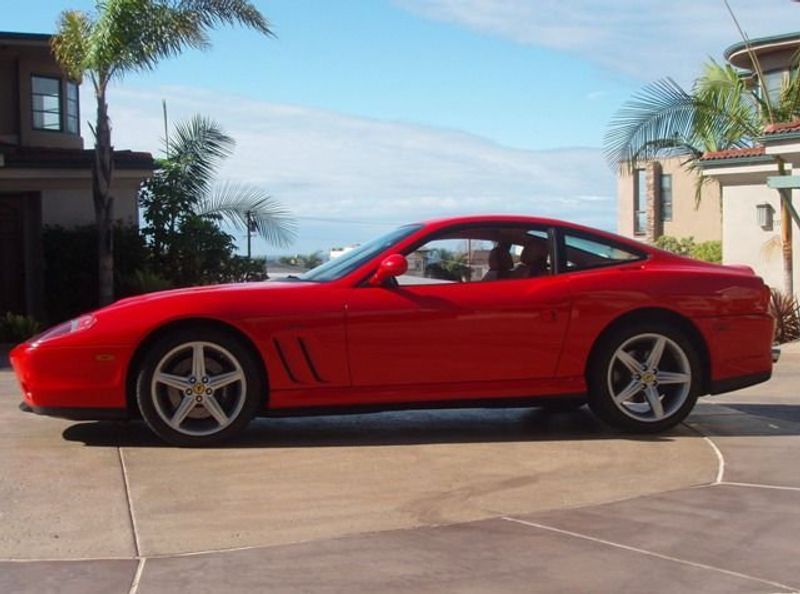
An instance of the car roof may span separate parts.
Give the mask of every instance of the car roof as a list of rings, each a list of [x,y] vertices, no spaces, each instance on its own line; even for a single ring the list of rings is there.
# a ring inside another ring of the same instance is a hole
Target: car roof
[[[546,226],[555,226],[590,234],[629,246],[638,251],[653,255],[656,251],[646,244],[633,239],[592,227],[582,225],[559,219],[526,215],[504,214],[479,214],[475,215],[468,215],[434,218],[422,221],[418,224],[424,225],[428,230],[432,230],[453,225],[466,225],[488,223],[519,223]]]

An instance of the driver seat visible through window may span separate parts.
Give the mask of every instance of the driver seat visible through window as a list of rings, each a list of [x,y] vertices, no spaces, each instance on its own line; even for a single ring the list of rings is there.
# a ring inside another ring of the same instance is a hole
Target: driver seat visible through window
[[[511,272],[514,265],[512,256],[510,253],[510,246],[506,244],[500,244],[491,250],[488,255],[488,265],[489,269],[482,279],[484,281],[492,281],[509,278]]]

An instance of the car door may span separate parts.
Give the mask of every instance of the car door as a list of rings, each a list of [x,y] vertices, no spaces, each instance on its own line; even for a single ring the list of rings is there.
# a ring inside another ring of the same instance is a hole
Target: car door
[[[502,381],[547,378],[554,375],[568,322],[570,303],[569,292],[559,277],[548,275],[536,278],[482,282],[454,282],[397,286],[356,286],[348,298],[346,318],[349,357],[352,383],[355,387]]]

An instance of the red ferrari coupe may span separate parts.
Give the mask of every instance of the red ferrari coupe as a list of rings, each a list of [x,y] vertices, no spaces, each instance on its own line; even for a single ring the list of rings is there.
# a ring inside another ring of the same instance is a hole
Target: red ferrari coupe
[[[730,391],[768,380],[772,369],[773,320],[768,311],[769,290],[750,268],[714,265],[680,257],[615,235],[556,220],[516,216],[472,216],[405,225],[345,253],[300,276],[269,282],[173,290],[127,299],[55,327],[12,350],[10,358],[24,393],[24,410],[74,419],[142,418],[162,439],[177,445],[213,445],[240,433],[254,416],[359,412],[400,408],[571,405],[587,403],[606,423],[635,432],[657,432],[674,426],[688,415],[699,396]]]

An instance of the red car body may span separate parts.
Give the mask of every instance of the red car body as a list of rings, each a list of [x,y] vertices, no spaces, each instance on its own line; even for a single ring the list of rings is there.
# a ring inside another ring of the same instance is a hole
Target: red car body
[[[10,354],[28,408],[37,412],[73,418],[109,418],[136,415],[132,389],[138,363],[154,337],[177,326],[205,321],[228,328],[243,338],[259,355],[268,389],[263,398],[262,414],[288,414],[336,409],[444,406],[474,402],[499,404],[545,397],[573,397],[587,394],[587,363],[600,335],[613,324],[638,316],[657,315],[683,326],[695,342],[704,362],[703,394],[728,391],[769,379],[772,367],[771,348],[774,323],[768,311],[768,289],[749,269],[709,264],[676,256],[625,238],[557,220],[510,216],[484,216],[432,220],[346,275],[331,282],[269,282],[181,289],[125,299],[16,347]],[[466,224],[527,223],[586,234],[635,249],[644,256],[637,261],[594,269],[551,274],[545,277],[490,283],[456,283],[387,288],[366,283],[387,255],[400,252],[443,230]]]

